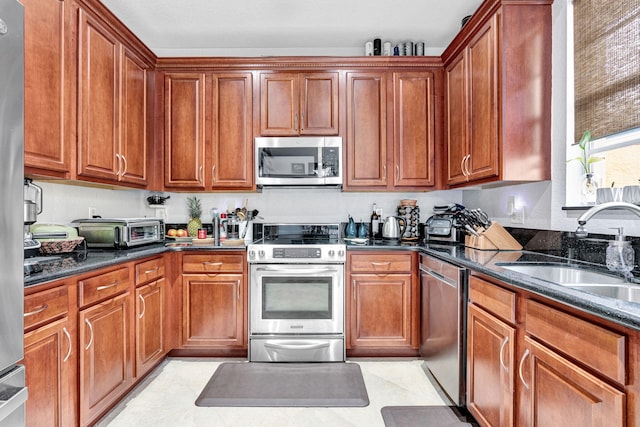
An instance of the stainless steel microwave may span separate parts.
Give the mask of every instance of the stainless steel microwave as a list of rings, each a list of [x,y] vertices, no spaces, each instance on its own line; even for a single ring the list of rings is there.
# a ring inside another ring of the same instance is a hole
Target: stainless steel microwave
[[[270,186],[341,186],[343,181],[343,172],[342,162],[343,156],[342,137],[256,137],[255,142],[256,185],[261,187]]]

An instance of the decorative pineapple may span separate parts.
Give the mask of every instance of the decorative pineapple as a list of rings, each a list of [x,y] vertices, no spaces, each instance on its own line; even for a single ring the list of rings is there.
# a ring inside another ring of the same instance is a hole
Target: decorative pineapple
[[[201,201],[195,196],[187,198],[187,204],[189,216],[190,218],[187,227],[188,235],[192,237],[197,236],[199,228],[202,228],[202,222],[200,218],[202,211]]]

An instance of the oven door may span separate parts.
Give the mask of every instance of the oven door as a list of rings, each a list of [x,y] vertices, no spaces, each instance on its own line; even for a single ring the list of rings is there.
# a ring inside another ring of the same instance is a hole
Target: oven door
[[[344,334],[344,265],[338,264],[253,264],[250,271],[251,279],[250,302],[250,335]]]

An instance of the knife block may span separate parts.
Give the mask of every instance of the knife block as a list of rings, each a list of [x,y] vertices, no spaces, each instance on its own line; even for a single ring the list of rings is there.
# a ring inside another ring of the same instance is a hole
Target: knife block
[[[479,236],[467,235],[465,238],[465,246],[481,250],[521,250],[522,246],[511,236],[509,232],[498,223],[494,221],[485,231],[478,231]]]

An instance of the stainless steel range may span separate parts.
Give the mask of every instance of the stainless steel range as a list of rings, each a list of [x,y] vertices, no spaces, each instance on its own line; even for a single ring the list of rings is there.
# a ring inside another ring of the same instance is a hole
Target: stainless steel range
[[[250,309],[249,330],[249,360],[264,362],[340,362],[345,360],[344,327],[345,297],[344,281],[346,252],[346,246],[340,239],[339,224],[264,224],[263,229],[263,239],[248,246],[248,256],[250,280],[249,305]]]

